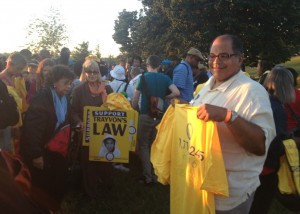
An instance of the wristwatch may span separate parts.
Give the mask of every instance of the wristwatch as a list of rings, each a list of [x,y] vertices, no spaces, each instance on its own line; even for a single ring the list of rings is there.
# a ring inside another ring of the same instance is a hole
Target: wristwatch
[[[231,111],[231,117],[228,123],[229,124],[231,124],[233,121],[234,123],[234,121],[238,116],[237,112],[233,111]]]

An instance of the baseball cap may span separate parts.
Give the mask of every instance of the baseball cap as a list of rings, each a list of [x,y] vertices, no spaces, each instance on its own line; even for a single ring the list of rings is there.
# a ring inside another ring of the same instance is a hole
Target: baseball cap
[[[202,54],[198,49],[194,48],[190,48],[188,52],[186,53],[189,55],[193,55],[199,57],[200,59],[204,59]]]

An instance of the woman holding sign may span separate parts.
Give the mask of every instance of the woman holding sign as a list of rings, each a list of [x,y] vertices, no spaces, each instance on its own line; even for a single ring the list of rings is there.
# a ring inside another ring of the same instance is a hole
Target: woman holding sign
[[[83,110],[85,106],[101,106],[105,101],[108,94],[113,92],[110,86],[106,85],[101,76],[99,67],[97,62],[89,59],[84,62],[82,69],[82,73],[80,79],[83,83],[74,89],[72,97],[71,104],[73,112],[73,118],[77,123],[80,128],[80,132],[83,132],[84,128],[83,123]],[[112,184],[112,168],[111,163],[100,162],[94,161],[89,161],[89,146],[81,146],[81,162],[83,185],[85,191],[88,196],[92,198],[96,197],[98,182],[98,176],[100,176],[103,183],[103,187],[107,188],[111,188]]]

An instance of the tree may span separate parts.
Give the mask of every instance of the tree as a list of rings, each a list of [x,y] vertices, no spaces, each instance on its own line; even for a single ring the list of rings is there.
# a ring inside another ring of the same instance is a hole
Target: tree
[[[28,31],[27,38],[30,42],[26,46],[34,53],[38,53],[42,49],[47,49],[51,52],[53,56],[58,56],[61,48],[65,45],[68,39],[66,26],[62,23],[61,18],[60,12],[54,8],[50,8],[49,13],[43,18],[39,18],[29,23],[28,27]]]
[[[72,52],[72,58],[76,61],[81,60],[90,55],[91,55],[91,51],[87,50],[89,49],[89,42],[82,42],[82,43],[75,47],[73,51]]]
[[[95,49],[94,51],[94,55],[98,58],[101,59],[101,56],[100,45],[98,44]]]
[[[217,0],[213,1],[207,0],[188,0],[186,1],[173,1],[165,5],[166,14],[172,21],[173,29],[181,29],[183,33],[183,43],[187,44],[190,41],[198,46],[204,52],[208,52],[212,39],[221,34],[227,33],[237,35],[243,40],[245,48],[246,64],[253,62],[260,58],[272,61],[275,63],[280,63],[289,60],[299,49],[300,40],[299,36],[300,24],[300,2],[291,0],[230,0]]]
[[[121,45],[120,51],[124,54],[134,52],[134,46],[133,42],[131,38],[131,34],[133,30],[132,28],[137,21],[138,23],[137,13],[136,11],[130,12],[123,10],[123,11],[119,13],[118,20],[115,20],[115,24],[114,28],[115,32],[113,35],[113,39],[117,42],[116,43]]]
[[[240,37],[244,43],[245,49],[246,65],[254,62],[259,58],[273,61],[275,63],[280,63],[289,60],[291,56],[299,53],[300,47],[300,1],[288,0],[179,0],[142,0],[143,8],[143,16],[135,17],[134,22],[127,29],[126,24],[122,24],[122,31],[127,33],[126,40],[150,54],[157,53],[162,56],[169,57],[169,52],[175,53],[182,57],[190,47],[195,47],[202,51],[206,56],[209,51],[209,47],[212,41],[216,36],[227,33],[236,35]],[[119,16],[119,20],[115,23],[132,22],[126,15],[127,21],[123,16]],[[122,50],[132,54],[133,49],[120,43],[122,46]],[[119,30],[117,25],[115,25],[115,31]]]

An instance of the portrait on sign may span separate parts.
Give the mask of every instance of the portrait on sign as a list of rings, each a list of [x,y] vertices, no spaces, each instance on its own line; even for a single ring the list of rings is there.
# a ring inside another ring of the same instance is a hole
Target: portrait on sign
[[[88,107],[85,109],[86,117],[85,115],[86,120],[85,123],[86,127],[84,136],[83,143],[89,146],[89,160],[94,161],[128,163],[129,157],[129,151],[133,151],[135,148],[136,136],[137,120],[138,115],[136,111],[132,110],[118,110],[116,111],[106,110],[100,107]]]

